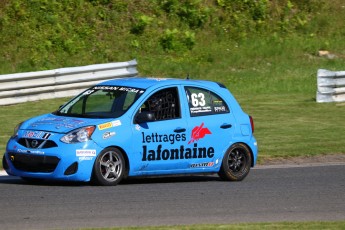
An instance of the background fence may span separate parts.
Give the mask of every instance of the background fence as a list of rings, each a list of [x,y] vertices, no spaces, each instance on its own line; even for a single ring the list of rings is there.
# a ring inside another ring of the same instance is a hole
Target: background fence
[[[138,75],[136,59],[126,62],[110,63],[67,68],[35,72],[19,73],[14,74],[0,75],[0,105],[7,105],[38,100],[74,96],[87,88],[102,81],[115,78],[128,77],[132,77]],[[332,71],[319,69],[317,73],[317,91],[316,102],[345,102],[345,71]]]
[[[320,69],[319,68],[317,75],[317,102],[344,102],[345,100],[345,71],[335,71],[337,72]]]
[[[78,67],[64,68],[59,69],[35,72],[20,73],[4,75],[0,75],[0,105],[7,105],[38,100],[73,96],[79,93],[85,89],[104,80],[123,77],[131,77],[139,74],[136,68],[137,64],[136,59],[128,62],[124,62],[101,64]]]

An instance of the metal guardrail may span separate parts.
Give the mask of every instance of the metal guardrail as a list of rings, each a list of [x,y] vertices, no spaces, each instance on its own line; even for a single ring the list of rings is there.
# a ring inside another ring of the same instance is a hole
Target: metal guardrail
[[[319,69],[317,75],[317,92],[316,101],[321,103],[322,102],[345,102],[345,71],[331,71],[323,69]]]
[[[136,76],[138,72],[136,68],[137,64],[136,60],[132,60],[127,62],[122,62],[92,65],[77,67],[63,68],[59,69],[35,72],[19,73],[14,74],[0,75],[0,105],[7,105],[39,100],[74,96],[87,88],[102,81],[115,78]]]

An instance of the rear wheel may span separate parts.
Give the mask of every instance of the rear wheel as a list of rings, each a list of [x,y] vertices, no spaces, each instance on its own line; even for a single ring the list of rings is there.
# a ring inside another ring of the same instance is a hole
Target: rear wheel
[[[231,146],[231,147],[226,153],[223,159],[222,164],[222,165],[218,174],[223,180],[236,181],[240,181],[244,179],[248,174],[249,173],[252,162],[252,157],[249,148],[245,145],[241,143],[237,143]]]
[[[98,185],[103,185],[110,186],[118,184],[124,176],[125,170],[125,161],[121,152],[121,151],[116,148],[111,147],[103,150],[97,157],[93,167],[93,171],[92,182]]]

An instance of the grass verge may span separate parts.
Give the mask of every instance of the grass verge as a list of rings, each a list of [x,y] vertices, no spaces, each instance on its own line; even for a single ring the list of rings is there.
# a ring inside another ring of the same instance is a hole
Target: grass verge
[[[200,230],[213,229],[217,229],[221,230],[221,229],[244,230],[259,230],[263,229],[268,230],[277,230],[275,229],[283,230],[287,229],[288,230],[300,230],[309,229],[307,230],[331,229],[335,230],[340,229],[345,229],[345,221],[340,221],[338,222],[289,222],[267,223],[251,223],[241,224],[219,225],[200,225],[178,226],[151,227],[133,227],[111,228],[102,228],[100,229],[115,230],[167,230],[165,229],[174,230]]]

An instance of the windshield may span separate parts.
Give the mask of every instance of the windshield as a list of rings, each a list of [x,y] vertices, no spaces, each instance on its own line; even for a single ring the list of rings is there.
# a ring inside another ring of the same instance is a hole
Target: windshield
[[[112,86],[95,86],[85,91],[61,107],[58,111],[54,112],[55,115],[71,116],[76,117],[101,118],[116,118],[124,114],[139,97],[144,93],[143,89],[134,88],[130,87]]]

